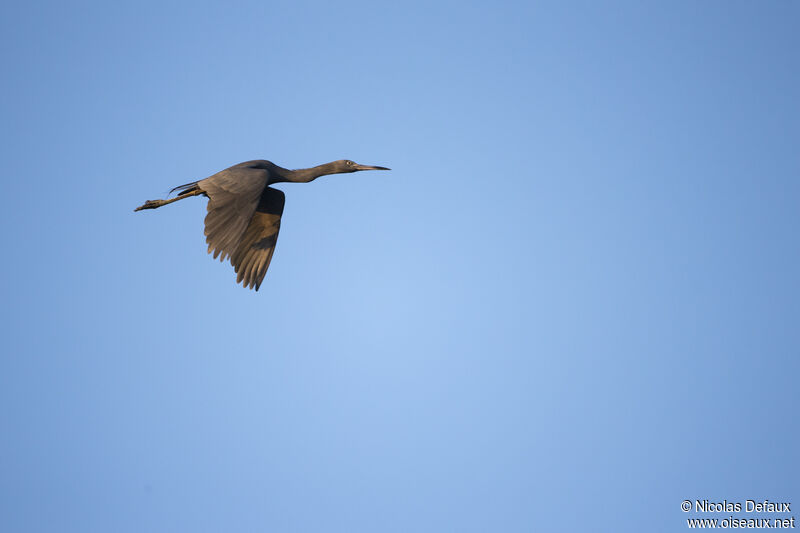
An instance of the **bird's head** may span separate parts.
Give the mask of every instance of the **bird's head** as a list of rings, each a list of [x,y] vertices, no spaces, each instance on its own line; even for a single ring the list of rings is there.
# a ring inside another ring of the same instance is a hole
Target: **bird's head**
[[[349,173],[367,170],[390,170],[389,168],[378,166],[362,165],[349,160],[339,160],[332,163],[334,173]]]

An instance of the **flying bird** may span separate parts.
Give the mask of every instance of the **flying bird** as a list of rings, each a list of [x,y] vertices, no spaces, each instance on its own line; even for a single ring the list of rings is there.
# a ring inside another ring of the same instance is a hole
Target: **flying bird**
[[[362,165],[349,160],[339,160],[307,169],[289,170],[265,160],[254,160],[235,165],[204,179],[175,187],[170,193],[178,191],[178,197],[166,200],[149,200],[134,210],[154,209],[193,196],[203,195],[208,198],[205,232],[209,252],[222,261],[229,257],[237,275],[237,281],[244,287],[258,290],[264,278],[274,252],[285,202],[284,192],[269,186],[278,183],[308,183],[321,176],[340,173],[349,173],[367,170],[391,170],[385,167]]]

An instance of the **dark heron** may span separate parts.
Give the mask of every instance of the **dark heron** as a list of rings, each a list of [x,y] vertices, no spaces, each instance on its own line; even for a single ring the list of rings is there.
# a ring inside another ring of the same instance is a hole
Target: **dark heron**
[[[257,160],[237,164],[205,179],[176,187],[169,192],[178,191],[178,197],[166,200],[150,200],[134,210],[152,209],[193,196],[203,195],[209,198],[205,223],[205,233],[209,253],[223,262],[228,256],[237,274],[237,283],[242,283],[243,287],[259,289],[268,268],[275,248],[285,201],[285,193],[269,186],[281,182],[308,183],[323,175],[370,170],[391,170],[385,167],[361,165],[349,160],[340,160],[307,169],[289,170],[265,160]]]

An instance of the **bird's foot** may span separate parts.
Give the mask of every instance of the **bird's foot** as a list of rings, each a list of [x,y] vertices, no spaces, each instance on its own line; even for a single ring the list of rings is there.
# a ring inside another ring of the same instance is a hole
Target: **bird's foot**
[[[164,200],[148,200],[142,205],[136,208],[134,212],[146,209],[154,209],[164,205]]]

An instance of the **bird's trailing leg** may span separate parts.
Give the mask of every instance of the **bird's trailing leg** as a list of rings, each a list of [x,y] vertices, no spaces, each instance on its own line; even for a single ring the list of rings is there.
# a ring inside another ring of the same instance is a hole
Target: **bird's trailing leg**
[[[203,191],[198,188],[188,192],[184,193],[174,198],[166,200],[148,200],[142,205],[133,210],[136,211],[147,209],[154,209],[171,203],[180,200],[193,196],[205,194]]]

